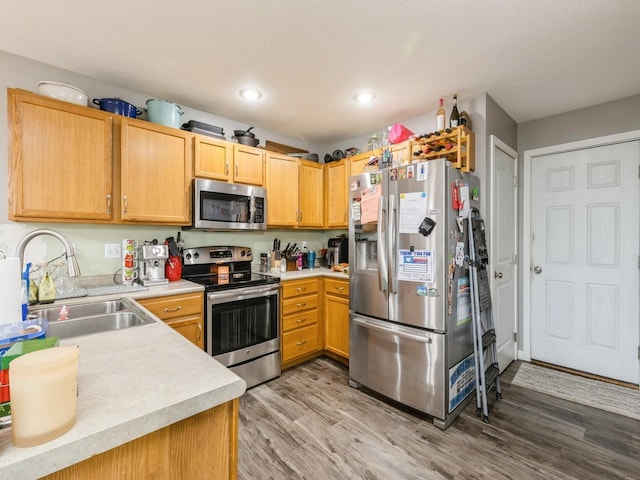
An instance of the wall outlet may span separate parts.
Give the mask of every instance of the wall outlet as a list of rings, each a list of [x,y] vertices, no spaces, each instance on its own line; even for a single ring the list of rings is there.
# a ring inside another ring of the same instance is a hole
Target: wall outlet
[[[113,243],[109,244],[105,244],[105,257],[106,259],[117,258],[121,258],[122,253],[121,248],[121,244],[119,243]]]

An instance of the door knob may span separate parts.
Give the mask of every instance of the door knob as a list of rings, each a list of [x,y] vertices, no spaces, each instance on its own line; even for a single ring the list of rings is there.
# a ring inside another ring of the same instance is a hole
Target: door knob
[[[535,266],[533,269],[534,273],[539,274],[542,272],[542,268],[539,266]]]
[[[494,272],[494,277],[500,279],[502,279],[503,275],[501,272]]]

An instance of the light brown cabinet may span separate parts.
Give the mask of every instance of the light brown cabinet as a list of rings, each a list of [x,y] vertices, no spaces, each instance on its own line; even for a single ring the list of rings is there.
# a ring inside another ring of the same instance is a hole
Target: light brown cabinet
[[[182,225],[191,224],[191,181],[192,177],[191,134],[181,130],[127,117],[120,117],[120,126],[120,217],[123,222]]]
[[[9,139],[9,218],[13,220],[84,222],[109,222],[113,219],[112,148],[113,115],[105,112],[76,105],[17,89],[7,89]]]
[[[10,156],[9,213],[11,219],[16,220],[97,223],[141,223],[159,225],[186,225],[191,223],[191,180],[193,176],[191,133],[159,125],[61,101],[22,90],[8,89],[10,142],[9,147]]]
[[[267,215],[268,227],[308,228],[323,228],[324,224],[323,211],[324,182],[323,165],[315,162],[301,160],[285,155],[268,153],[266,161]]]
[[[348,222],[347,200],[348,194],[349,165],[348,160],[344,159],[339,161],[329,163],[324,166],[325,170],[325,189],[324,193],[325,207],[325,220],[324,224],[325,228],[348,228]]]
[[[155,479],[159,478],[201,480],[237,480],[238,458],[238,412],[239,400],[235,399],[182,420],[107,451],[94,455],[83,461],[42,478],[42,480],[66,480],[81,479],[102,480],[125,479]]]
[[[264,186],[264,154],[260,149],[201,135],[193,134],[194,142],[193,148],[194,152],[194,176],[227,182]]]
[[[200,348],[204,350],[203,321],[203,309],[204,297],[202,292],[182,294],[169,296],[165,296],[143,299],[139,299],[138,302],[163,321]]]
[[[323,306],[324,318],[324,349],[340,357],[344,360],[348,360],[349,356],[349,284],[347,280],[343,280],[331,278],[324,278],[324,302]]]
[[[320,290],[320,278],[310,278],[282,282],[282,366],[285,368],[304,360],[321,351],[322,346],[321,337],[318,294]]]

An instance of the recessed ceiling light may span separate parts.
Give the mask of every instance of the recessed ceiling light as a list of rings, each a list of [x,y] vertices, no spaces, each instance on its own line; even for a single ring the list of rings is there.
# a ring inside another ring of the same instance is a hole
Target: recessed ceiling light
[[[368,103],[374,100],[375,98],[375,94],[368,92],[364,92],[359,94],[354,97],[354,100],[359,103]]]
[[[246,99],[251,100],[255,100],[260,99],[262,95],[260,91],[256,89],[250,88],[245,88],[239,91],[240,96]]]

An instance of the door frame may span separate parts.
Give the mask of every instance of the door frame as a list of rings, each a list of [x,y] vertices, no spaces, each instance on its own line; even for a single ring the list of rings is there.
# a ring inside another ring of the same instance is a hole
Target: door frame
[[[524,152],[523,184],[524,188],[523,215],[523,253],[521,263],[523,294],[523,317],[522,350],[518,352],[518,358],[527,361],[531,361],[531,276],[530,272],[533,267],[531,256],[531,183],[532,175],[531,171],[534,159],[541,156],[591,148],[632,141],[640,139],[640,130],[626,132],[587,139],[528,150]]]
[[[495,244],[496,227],[495,222],[496,217],[494,209],[497,208],[495,197],[495,163],[494,154],[495,150],[499,150],[514,160],[515,184],[512,190],[512,196],[514,204],[513,209],[514,214],[513,223],[513,245],[515,258],[512,259],[513,305],[512,313],[513,315],[513,331],[518,337],[518,318],[519,306],[518,302],[519,280],[519,275],[520,269],[518,260],[519,256],[518,228],[519,222],[518,199],[519,194],[518,191],[518,152],[501,140],[496,136],[492,134],[490,138],[489,173],[489,196],[490,200],[489,211],[489,230],[490,234],[489,239],[489,245],[491,250],[489,255],[491,271],[495,271],[494,263],[495,253],[493,249]],[[514,358],[519,359],[518,343],[515,339],[515,347]],[[495,291],[494,287],[495,281],[493,275],[490,275],[491,286],[490,291]],[[501,369],[507,368],[505,364]]]

